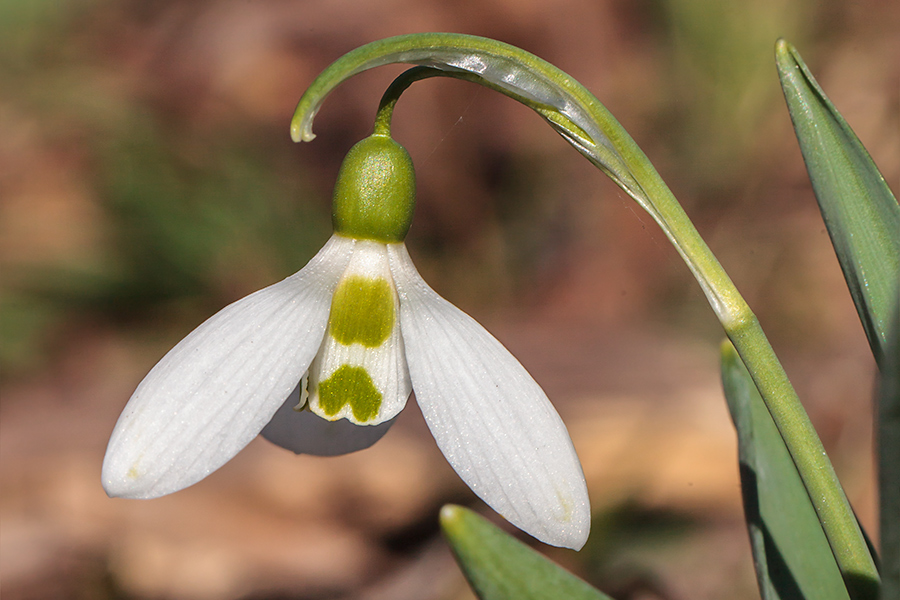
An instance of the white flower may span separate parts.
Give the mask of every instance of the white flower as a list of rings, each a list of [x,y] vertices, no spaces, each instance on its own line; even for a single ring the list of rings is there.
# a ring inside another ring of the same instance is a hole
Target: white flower
[[[109,496],[151,499],[192,485],[222,466],[261,432],[272,441],[297,452],[331,456],[367,447],[379,439],[405,405],[412,389],[436,442],[454,469],[479,497],[515,525],[546,543],[580,549],[586,540],[591,520],[584,475],[565,427],[544,393],[519,362],[478,323],[434,292],[420,277],[402,242],[390,243],[335,234],[301,272],[231,304],[206,321],[166,354],[138,386],[115,426],[103,464],[102,481]]]

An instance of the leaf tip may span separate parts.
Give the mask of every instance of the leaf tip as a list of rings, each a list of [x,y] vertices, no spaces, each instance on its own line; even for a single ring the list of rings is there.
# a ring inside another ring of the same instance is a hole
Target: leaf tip
[[[439,514],[440,525],[445,532],[449,534],[453,532],[460,524],[463,513],[463,508],[457,505],[447,504],[442,507]]]
[[[786,71],[793,66],[797,66],[796,51],[793,45],[783,38],[779,38],[776,42],[775,47],[775,53],[776,65],[780,72]]]
[[[782,37],[780,37],[776,40],[775,47],[776,55],[781,56],[790,53],[792,47],[790,43]]]

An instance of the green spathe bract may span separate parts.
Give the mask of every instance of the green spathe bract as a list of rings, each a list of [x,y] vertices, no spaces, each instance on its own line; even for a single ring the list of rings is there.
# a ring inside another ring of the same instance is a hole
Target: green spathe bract
[[[382,395],[376,388],[370,376],[364,367],[345,365],[340,367],[327,379],[318,385],[319,403],[326,415],[335,416],[346,404],[350,404],[354,417],[359,421],[363,423],[372,419],[377,415],[382,402]]]
[[[370,278],[358,275],[350,275],[341,281],[333,296],[329,326],[329,331],[336,341],[347,346],[357,342],[369,348],[378,347],[389,337],[395,320],[394,303],[391,287],[385,278]]]
[[[411,158],[402,146],[386,135],[374,134],[353,146],[342,163],[334,190],[333,211],[333,223],[335,231],[342,235],[359,239],[367,239],[387,243],[396,243],[404,240],[411,223],[415,199],[415,175]]]

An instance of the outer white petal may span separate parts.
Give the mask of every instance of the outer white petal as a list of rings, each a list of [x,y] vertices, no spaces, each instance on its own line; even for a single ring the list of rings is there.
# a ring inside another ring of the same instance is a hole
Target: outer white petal
[[[329,313],[331,294],[351,255],[355,241],[334,235],[304,269],[292,276],[229,305],[208,319],[165,355],[138,386],[118,420],[108,446],[102,473],[103,486],[109,495],[133,498],[153,498],[187,487],[219,468],[252,440],[269,421],[307,369],[321,343]]]
[[[383,422],[376,426],[357,425],[346,419],[331,421],[322,418],[309,410],[294,410],[299,403],[299,386],[294,389],[260,434],[271,442],[297,454],[307,454],[319,456],[335,456],[350,453],[370,447],[385,435],[395,419]]]
[[[473,319],[436,294],[418,274],[403,244],[389,245],[392,270],[401,302],[401,325],[414,392],[432,434],[451,465],[476,494],[513,524],[547,544],[581,549],[591,528],[589,502],[583,472],[564,424],[540,387],[508,350]]]

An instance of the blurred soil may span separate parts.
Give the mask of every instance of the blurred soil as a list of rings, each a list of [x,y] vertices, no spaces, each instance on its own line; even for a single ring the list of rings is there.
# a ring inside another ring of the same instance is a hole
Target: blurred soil
[[[875,534],[870,400],[874,367],[806,179],[774,73],[771,48],[781,34],[796,44],[896,191],[899,172],[900,9],[895,3],[773,0],[744,8],[703,0],[494,0],[475,2],[233,0],[111,3],[97,0],[3,8],[0,28],[0,313],[3,379],[0,383],[0,593],[4,599],[73,598],[452,600],[473,598],[437,528],[437,512],[447,501],[469,505],[500,522],[459,480],[438,452],[413,401],[384,439],[368,450],[338,458],[297,457],[259,438],[222,469],[188,490],[153,501],[108,499],[99,484],[99,470],[109,432],[136,384],[166,349],[219,307],[299,269],[328,236],[330,187],[346,149],[369,132],[378,97],[399,69],[359,75],[329,98],[316,121],[316,141],[296,147],[287,140],[287,121],[305,87],[329,62],[362,43],[398,33],[446,30],[488,35],[526,48],[574,74],[605,103],[647,152],[758,314],[812,416],[864,526]],[[566,421],[587,475],[594,515],[592,538],[581,553],[540,546],[540,550],[618,599],[755,598],[757,593],[741,511],[734,436],[717,379],[720,330],[690,276],[652,221],[532,115],[504,98],[461,82],[431,81],[415,85],[398,105],[393,132],[412,154],[419,178],[419,205],[408,245],[425,278],[499,337],[542,384]]]

